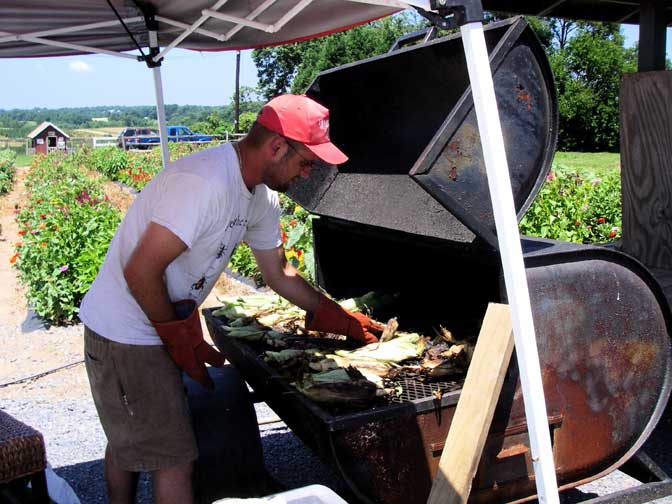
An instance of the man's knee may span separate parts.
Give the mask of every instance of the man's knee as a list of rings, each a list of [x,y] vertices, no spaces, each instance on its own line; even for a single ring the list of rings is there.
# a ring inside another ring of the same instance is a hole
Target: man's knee
[[[152,473],[154,493],[155,501],[159,504],[183,503],[186,504],[193,502],[192,478],[193,468],[193,463],[190,462],[157,470]]]

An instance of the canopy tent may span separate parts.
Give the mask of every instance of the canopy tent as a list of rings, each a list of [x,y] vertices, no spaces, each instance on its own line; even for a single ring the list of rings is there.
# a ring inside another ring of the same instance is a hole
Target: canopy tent
[[[159,57],[175,46],[197,50],[221,50],[246,49],[290,42],[321,36],[385,16],[414,4],[429,9],[429,0],[403,2],[395,0],[248,0],[194,0],[187,2],[171,0],[156,0],[137,2],[130,0],[91,1],[81,0],[10,0],[0,3],[0,58],[65,55],[99,51],[117,53],[138,48],[129,36],[130,32],[141,47],[148,47],[150,42],[144,16],[154,16],[159,45],[164,48]],[[657,28],[672,25],[672,0],[482,0],[483,9],[506,13],[637,24],[654,23]],[[437,5],[454,5],[449,1]],[[120,24],[120,18],[129,30]]]
[[[540,503],[559,501],[531,308],[504,144],[482,25],[482,7],[496,11],[636,23],[640,16],[656,28],[653,46],[660,48],[660,26],[665,27],[670,21],[672,0],[555,0],[540,1],[526,0],[432,0],[192,0],[188,2],[173,0],[132,1],[128,0],[12,0],[0,4],[0,58],[38,57],[92,53],[102,53],[146,62],[153,70],[164,163],[168,159],[160,68],[161,59],[174,47],[209,51],[245,49],[298,41],[332,33],[414,6],[433,13],[433,22],[443,26],[459,26],[462,34],[491,195],[507,293],[510,306],[538,493]],[[141,57],[124,52],[139,49]]]

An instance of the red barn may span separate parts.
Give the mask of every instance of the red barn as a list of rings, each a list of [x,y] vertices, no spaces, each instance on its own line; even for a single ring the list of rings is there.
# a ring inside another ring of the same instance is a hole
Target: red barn
[[[50,122],[44,121],[26,136],[31,140],[31,144],[29,151],[36,154],[40,153],[45,154],[52,152],[60,151],[67,152],[67,142],[70,137],[66,133]]]

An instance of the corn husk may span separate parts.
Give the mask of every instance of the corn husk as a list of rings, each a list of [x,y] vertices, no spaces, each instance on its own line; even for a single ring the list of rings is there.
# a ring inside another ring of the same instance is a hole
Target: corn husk
[[[423,361],[422,366],[428,373],[431,378],[442,378],[466,373],[470,360],[470,356],[467,344],[451,345],[449,349],[440,353],[437,357],[426,356]]]
[[[286,368],[299,363],[303,360],[305,353],[303,350],[289,349],[285,349],[280,351],[266,351],[264,354],[264,360],[271,365],[277,368]]]
[[[372,343],[352,351],[338,350],[334,353],[340,357],[352,360],[373,360],[381,362],[398,363],[408,359],[419,357],[424,351],[427,341],[416,333],[407,333],[399,336],[389,341],[385,342]]]
[[[302,380],[295,382],[295,388],[315,402],[338,404],[338,403],[357,406],[370,404],[379,394],[376,385],[366,379],[354,368],[340,368],[319,373],[304,374]]]

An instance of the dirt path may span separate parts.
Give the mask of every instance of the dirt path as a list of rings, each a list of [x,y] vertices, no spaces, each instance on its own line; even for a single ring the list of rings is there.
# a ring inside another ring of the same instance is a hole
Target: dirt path
[[[23,183],[28,170],[25,166],[17,169],[15,181],[11,192],[0,197],[0,287],[0,330],[6,326],[17,326],[26,316],[25,288],[20,285],[16,276],[16,272],[9,260],[15,254],[15,244],[21,240],[18,234],[18,226],[15,220],[15,207],[20,205],[25,195]]]

